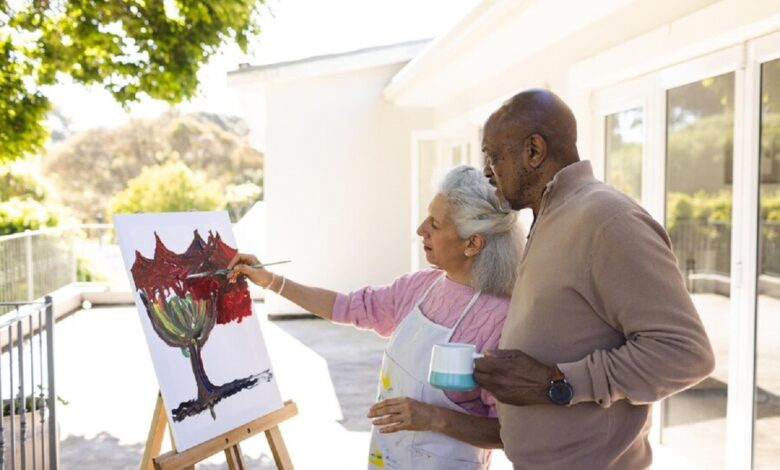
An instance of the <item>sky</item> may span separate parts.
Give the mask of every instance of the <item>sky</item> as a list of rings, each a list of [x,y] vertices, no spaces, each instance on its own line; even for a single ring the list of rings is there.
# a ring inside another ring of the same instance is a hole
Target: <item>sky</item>
[[[201,84],[198,96],[189,102],[178,104],[177,108],[183,112],[200,111],[235,115],[237,97],[228,90],[226,84],[227,72],[238,68],[238,64],[243,62],[259,65],[418,39],[434,37],[448,30],[479,1],[477,0],[267,0],[260,22],[261,34],[245,54],[236,45],[228,45],[198,73]],[[168,103],[151,100],[145,100],[133,106],[128,112],[122,109],[107,92],[98,87],[85,87],[68,83],[64,83],[48,90],[48,95],[54,104],[70,121],[71,130],[78,131],[96,127],[116,127],[134,117],[153,117],[169,109]]]

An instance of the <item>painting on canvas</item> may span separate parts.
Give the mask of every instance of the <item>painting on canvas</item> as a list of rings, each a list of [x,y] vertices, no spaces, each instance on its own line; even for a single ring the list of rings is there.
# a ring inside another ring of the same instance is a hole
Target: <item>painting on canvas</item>
[[[226,267],[238,250],[226,212],[190,212],[182,213],[119,215],[114,217],[114,225],[148,345],[177,449],[180,452],[283,407],[258,320],[254,314],[246,280],[230,283],[224,275],[213,272]],[[194,277],[190,275],[203,272],[211,274]]]

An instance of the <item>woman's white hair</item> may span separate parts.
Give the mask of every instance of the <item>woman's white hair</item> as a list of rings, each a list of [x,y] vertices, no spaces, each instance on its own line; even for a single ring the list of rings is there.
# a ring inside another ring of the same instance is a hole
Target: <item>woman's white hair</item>
[[[476,258],[472,268],[471,277],[472,285],[475,289],[488,294],[510,296],[516,279],[520,252],[523,244],[522,230],[515,212],[511,210],[506,202],[499,200],[495,193],[495,189],[477,168],[465,164],[451,169],[443,178],[438,191],[449,203],[451,216],[459,236],[464,240],[475,234],[481,234],[485,240],[485,245]]]

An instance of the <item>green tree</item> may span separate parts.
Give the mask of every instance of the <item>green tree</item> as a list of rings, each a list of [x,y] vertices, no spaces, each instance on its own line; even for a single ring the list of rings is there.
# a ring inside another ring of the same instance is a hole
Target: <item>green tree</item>
[[[43,122],[51,105],[44,92],[46,86],[55,84],[62,75],[70,76],[77,84],[104,86],[123,106],[135,102],[145,96],[173,103],[193,97],[198,87],[197,70],[225,44],[234,41],[245,51],[250,37],[259,32],[257,19],[263,0],[175,0],[167,1],[117,0],[9,1],[0,0],[0,97],[0,161],[15,159],[27,153],[40,150],[47,136]]]
[[[49,192],[41,175],[33,161],[26,159],[21,159],[7,163],[0,163],[0,202],[13,198],[27,198],[41,202],[48,198]]]
[[[52,208],[34,199],[14,197],[6,201],[0,202],[0,235],[4,235],[11,234],[28,230],[35,230],[46,227],[57,226],[59,219],[57,212]]]
[[[219,192],[216,184],[208,181],[201,175],[192,171],[182,161],[172,161],[165,164],[144,168],[139,176],[129,181],[126,188],[112,200],[110,213],[161,212],[187,211],[194,210],[216,210],[224,207],[224,201]]]
[[[39,166],[34,159],[28,158],[0,164],[0,235],[10,234],[27,230],[33,230],[56,225],[64,219],[69,219],[68,212],[55,201],[40,174]]]
[[[241,213],[261,196],[263,180],[263,154],[252,148],[246,137],[247,131],[242,121],[235,118],[203,114],[178,115],[174,113],[167,113],[155,119],[137,119],[115,129],[94,129],[76,135],[53,148],[44,158],[44,171],[58,191],[62,202],[82,220],[94,220],[97,215],[106,213],[112,198],[127,186],[128,181],[140,174],[143,167],[163,164],[173,159],[183,162],[194,171],[203,173],[206,179],[215,183],[228,195],[236,193],[235,186],[243,188],[250,184],[256,189],[251,200],[231,198],[231,214],[235,210]],[[241,196],[246,195],[245,191],[239,191]]]

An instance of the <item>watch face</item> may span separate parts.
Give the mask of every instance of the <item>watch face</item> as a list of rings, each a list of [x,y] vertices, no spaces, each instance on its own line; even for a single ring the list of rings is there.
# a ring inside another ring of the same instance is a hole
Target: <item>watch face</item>
[[[548,395],[552,402],[558,405],[565,405],[569,403],[573,397],[573,390],[570,384],[564,380],[559,380],[552,382],[548,390]]]

